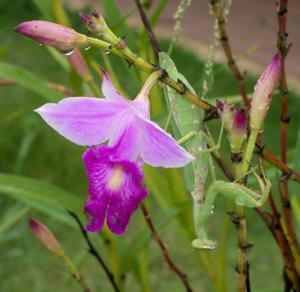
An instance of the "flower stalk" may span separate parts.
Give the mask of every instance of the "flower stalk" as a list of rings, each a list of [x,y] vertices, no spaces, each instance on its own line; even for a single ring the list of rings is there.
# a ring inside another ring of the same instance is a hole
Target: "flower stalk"
[[[43,246],[48,250],[58,257],[64,264],[67,269],[73,277],[79,284],[84,292],[89,292],[91,291],[88,287],[84,279],[75,266],[65,253],[64,249],[62,247],[51,231],[45,225],[38,221],[34,219],[30,219],[29,225],[33,234],[41,244]]]
[[[282,62],[282,68],[279,80],[279,86],[281,94],[281,107],[280,128],[281,144],[280,142],[281,150],[281,161],[285,164],[287,164],[287,136],[289,120],[290,120],[289,113],[289,108],[288,104],[289,100],[287,80],[285,70],[285,58],[288,52],[290,47],[287,43],[288,34],[286,30],[287,22],[288,4],[288,0],[280,0],[277,5],[278,25],[277,43],[277,47],[283,59]],[[299,245],[295,231],[292,215],[291,205],[289,197],[289,186],[287,180],[284,180],[280,183],[281,187],[281,197],[286,225],[287,231],[291,239],[297,246],[297,251],[299,255],[300,250]]]

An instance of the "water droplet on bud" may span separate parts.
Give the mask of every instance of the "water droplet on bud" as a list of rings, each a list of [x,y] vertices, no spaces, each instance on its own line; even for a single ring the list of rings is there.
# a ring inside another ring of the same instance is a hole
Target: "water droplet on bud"
[[[68,49],[70,50],[65,50],[61,52],[66,56],[70,56],[74,51],[74,49]]]
[[[43,46],[43,43],[38,43],[39,46]]]
[[[88,50],[92,47],[91,46],[89,43],[87,46],[82,49],[86,51]]]

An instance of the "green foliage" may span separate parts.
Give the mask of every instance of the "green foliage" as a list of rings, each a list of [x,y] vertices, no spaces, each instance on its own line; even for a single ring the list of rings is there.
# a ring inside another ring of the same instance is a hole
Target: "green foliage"
[[[34,1],[39,10],[27,1],[20,0],[13,6],[7,1],[2,1],[7,13],[3,15],[3,29],[0,33],[1,40],[0,57],[0,77],[17,82],[16,86],[1,89],[0,108],[0,170],[0,249],[1,253],[0,290],[7,291],[33,290],[40,291],[77,291],[69,277],[34,241],[27,227],[28,216],[36,216],[51,226],[86,277],[94,291],[111,291],[106,279],[86,250],[77,228],[73,221],[66,212],[68,208],[83,216],[82,209],[87,187],[81,156],[83,148],[72,145],[43,124],[32,110],[46,101],[56,101],[63,97],[46,84],[50,80],[74,89],[80,87],[78,78],[69,74],[70,68],[63,55],[34,43],[12,34],[11,28],[25,19],[38,18],[40,9],[43,19],[53,19],[50,0]],[[222,198],[215,207],[216,216],[210,221],[211,233],[220,234],[224,230],[218,241],[220,245],[215,254],[193,251],[189,245],[194,237],[191,200],[188,192],[193,190],[193,181],[188,182],[188,190],[185,185],[183,171],[155,169],[145,166],[145,180],[149,193],[147,203],[155,225],[164,241],[168,242],[171,256],[187,275],[196,291],[232,291],[234,285],[235,243],[233,228],[223,209],[231,211],[232,207]],[[93,240],[102,255],[124,287],[125,291],[154,291],[179,291],[181,284],[171,272],[162,266],[162,255],[139,213],[133,219],[126,236],[118,237],[105,232],[100,234],[110,245],[100,241],[98,235],[93,236]],[[276,245],[265,227],[254,212],[250,211],[248,215],[250,241],[256,243],[251,256],[251,272],[256,284],[255,291],[261,291],[267,287],[279,287],[281,272],[281,261]],[[178,139],[191,131],[201,130],[201,124],[192,124],[196,120],[202,120],[203,114],[199,109],[184,113],[191,105],[169,89],[170,100],[165,107],[162,91],[157,89],[155,100],[161,109],[156,119],[163,126],[170,108],[180,114],[180,120],[172,123],[173,133]],[[175,44],[172,57],[176,64],[176,68],[169,56],[161,54],[162,62],[167,61],[167,65],[162,64],[175,79],[179,78],[199,91],[204,64],[196,55]],[[129,45],[135,52],[153,58],[145,30],[134,32],[126,25],[125,13],[119,10],[114,1],[101,0],[102,7],[108,21],[120,35],[124,34]],[[137,70],[129,69],[125,62],[109,55],[105,60],[127,95],[133,97],[138,91],[144,76]],[[207,95],[212,100],[239,94],[236,82],[224,65],[213,64],[213,85]],[[289,128],[290,161],[294,160],[297,169],[299,158],[300,137],[299,130],[300,120],[298,111],[300,100],[295,94],[290,93],[290,107],[293,116]],[[264,142],[270,150],[279,153],[279,145],[273,142],[280,134],[274,132],[274,127],[279,125],[279,102],[274,102],[265,127]],[[90,63],[103,66],[102,54],[93,49],[84,53]],[[168,1],[162,0],[154,13],[148,12],[152,25],[156,24]],[[191,177],[198,176],[205,164],[197,163],[184,170]],[[245,79],[248,92],[252,92],[255,79],[247,74]],[[77,13],[72,12],[71,20],[81,32],[86,32],[79,23]],[[197,136],[185,146],[201,145],[205,149],[201,136]],[[300,224],[299,202],[295,200],[293,206]],[[161,40],[162,46],[167,50],[170,40]],[[212,133],[218,133],[218,127],[212,123]],[[120,280],[126,271],[126,281]],[[85,93],[87,89],[84,84],[82,89]],[[297,191],[298,184],[294,189],[295,195]],[[97,73],[95,80],[100,81]]]
[[[56,91],[48,86],[46,82],[34,74],[29,71],[22,68],[18,66],[14,65],[8,63],[0,62],[0,77],[8,80],[13,81],[22,86],[30,89],[37,92],[41,95],[46,98],[46,100],[54,102],[59,100],[63,96]]]

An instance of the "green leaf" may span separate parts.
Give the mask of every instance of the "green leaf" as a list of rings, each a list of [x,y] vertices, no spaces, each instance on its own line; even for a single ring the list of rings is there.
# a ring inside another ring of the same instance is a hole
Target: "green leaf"
[[[51,216],[63,222],[74,226],[74,220],[69,215],[66,210],[70,210],[78,214],[82,214],[83,200],[52,184],[21,176],[0,173],[0,193],[23,203],[27,205]]]
[[[47,84],[47,82],[36,75],[27,70],[16,65],[11,64],[3,62],[0,62],[0,77],[13,81],[20,85],[25,87],[38,93],[49,101],[55,102],[62,98],[62,95],[51,88]]]
[[[199,150],[204,151],[206,150],[206,142],[203,135],[199,134],[202,129],[202,121],[204,116],[204,112],[190,103],[190,102],[184,99],[176,92],[172,89],[166,87],[165,93],[168,107],[171,112],[173,120],[172,126],[175,137],[179,139],[191,132],[195,132],[197,134],[187,142],[186,146],[189,152],[194,156],[198,155],[198,158],[190,164],[185,167],[184,166],[185,178],[188,188],[191,192],[197,189],[202,189],[201,184],[205,182],[207,174],[208,164],[208,160],[206,155],[199,155]],[[178,72],[176,67],[173,61],[166,52],[160,52],[159,55],[160,66],[167,71],[171,78],[182,81],[193,93],[195,91],[182,74]]]
[[[27,214],[27,212],[31,209],[27,206],[24,206],[14,205],[7,210],[6,209],[5,215],[1,218],[0,227],[0,236],[8,230],[20,220],[23,216]]]

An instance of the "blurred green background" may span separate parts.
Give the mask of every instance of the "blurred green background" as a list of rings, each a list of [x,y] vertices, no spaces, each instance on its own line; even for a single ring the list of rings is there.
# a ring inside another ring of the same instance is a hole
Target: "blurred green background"
[[[81,210],[86,196],[87,184],[81,156],[85,149],[67,141],[47,126],[33,110],[49,100],[49,93],[45,92],[43,80],[55,82],[72,88],[78,96],[90,90],[69,67],[63,55],[54,53],[32,41],[14,33],[11,29],[23,21],[31,19],[55,19],[50,1],[33,1],[17,0],[12,6],[11,1],[1,0],[0,5],[1,20],[0,41],[0,80],[8,79],[8,73],[26,83],[0,87],[0,214],[0,291],[80,291],[78,284],[73,280],[58,259],[42,248],[33,237],[28,226],[28,218],[33,217],[45,223],[53,232],[84,276],[93,291],[112,291],[109,283],[102,270],[90,255],[77,227],[65,211],[65,206],[83,214]],[[233,291],[235,286],[236,241],[235,230],[226,213],[234,207],[222,197],[217,201],[215,213],[211,219],[210,233],[218,241],[219,247],[216,251],[208,252],[192,250],[190,243],[193,234],[191,201],[180,170],[153,169],[146,167],[146,181],[149,191],[147,202],[150,212],[162,238],[168,245],[171,256],[187,275],[195,291]],[[168,270],[156,243],[151,237],[140,211],[138,211],[129,225],[126,235],[119,237],[106,233],[91,236],[100,253],[111,268],[126,291],[185,291],[175,274]],[[253,291],[282,291],[282,263],[279,251],[268,229],[252,209],[247,209],[249,240],[254,246],[249,256]],[[109,60],[124,92],[133,98],[137,93],[145,76],[133,68],[129,69],[125,62],[111,55],[106,56],[94,49],[82,52],[90,65],[94,62],[99,66],[106,67]],[[182,46],[176,45],[172,56],[178,68],[200,94],[204,75],[205,55],[202,60]],[[236,83],[228,69],[220,64],[213,64],[213,83],[208,95],[212,103],[217,98],[233,97],[238,94]],[[276,93],[263,134],[265,144],[274,154],[279,154],[279,130],[280,102]],[[129,45],[146,58],[153,58],[148,41],[142,28],[133,31],[126,28],[123,19],[113,13],[115,19],[107,18],[118,34],[130,31],[135,42],[130,44],[130,37],[126,35]],[[293,118],[289,126],[289,162],[299,161],[299,154],[295,151],[299,130],[299,96],[291,91],[290,98],[290,111]],[[163,126],[167,114],[162,91],[157,87],[152,106],[154,119]],[[77,12],[67,9],[72,24],[78,31],[87,32],[79,20]],[[278,198],[277,172],[269,168],[268,173],[274,181],[273,192]],[[247,90],[251,93],[256,80],[255,76],[246,75]],[[111,1],[103,1],[106,14],[117,8]],[[34,79],[28,77],[20,68],[26,69],[43,81],[42,85]],[[209,122],[213,134],[216,138],[219,130],[217,122]],[[7,62],[18,66],[12,73],[8,72]],[[161,40],[162,47],[167,48],[170,40]],[[93,70],[95,79],[100,86],[100,76]],[[223,138],[223,149],[227,148],[227,141]],[[298,188],[292,183],[295,193]]]

